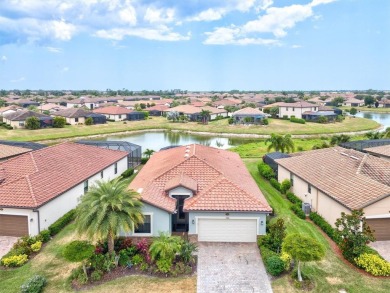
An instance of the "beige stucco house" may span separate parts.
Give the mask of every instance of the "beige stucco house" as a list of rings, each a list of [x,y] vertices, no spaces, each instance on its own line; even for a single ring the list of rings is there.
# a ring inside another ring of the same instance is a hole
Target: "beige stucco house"
[[[292,184],[291,191],[295,193],[303,202],[311,205],[311,210],[317,212],[327,220],[333,227],[342,212],[348,213],[355,209],[363,209],[369,224],[375,231],[377,240],[390,240],[390,162],[366,153],[340,147],[324,149],[309,151],[295,154],[288,158],[277,159],[278,169],[278,179],[280,183],[287,178]]]
[[[302,118],[302,114],[305,112],[315,112],[319,111],[319,105],[314,104],[303,101],[299,101],[301,102],[289,103],[278,103],[279,113],[279,117],[282,118],[286,116],[291,119],[291,116],[295,116],[295,118]]]

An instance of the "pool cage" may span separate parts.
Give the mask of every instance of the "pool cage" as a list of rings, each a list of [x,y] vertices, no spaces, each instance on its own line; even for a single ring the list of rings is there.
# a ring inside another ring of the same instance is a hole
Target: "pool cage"
[[[375,147],[379,146],[390,145],[390,139],[377,139],[375,140],[364,140],[354,141],[342,143],[339,146],[349,149],[353,149],[359,151],[363,151],[364,153],[366,148]]]
[[[46,145],[32,142],[22,142],[12,141],[0,140],[0,145],[2,144],[4,145],[20,147],[25,148],[32,150],[38,150],[47,147]]]
[[[142,150],[141,146],[129,142],[123,141],[112,141],[90,140],[78,140],[80,141],[76,141],[76,143],[87,145],[97,146],[98,147],[107,149],[124,151],[128,152],[128,168],[134,168],[139,165],[141,164]]]

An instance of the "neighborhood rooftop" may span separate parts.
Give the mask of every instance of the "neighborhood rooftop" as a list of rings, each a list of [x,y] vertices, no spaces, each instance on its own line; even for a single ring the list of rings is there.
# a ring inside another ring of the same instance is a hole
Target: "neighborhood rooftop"
[[[67,142],[20,155],[4,162],[0,163],[0,207],[36,208],[58,196],[74,186],[80,183],[121,159],[127,156],[126,152],[103,149],[97,147],[78,144]]]
[[[345,206],[350,209],[357,209],[362,208],[382,198],[390,195],[390,162],[365,153],[340,147],[335,147],[319,150],[309,151],[295,154],[290,158],[284,158],[275,160],[278,164],[319,189]]]

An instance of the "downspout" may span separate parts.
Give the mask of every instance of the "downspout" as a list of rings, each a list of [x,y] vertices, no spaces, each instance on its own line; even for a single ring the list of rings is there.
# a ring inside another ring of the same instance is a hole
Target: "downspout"
[[[35,209],[35,210],[32,211],[35,212],[36,212],[38,216],[38,233],[40,233],[41,232],[40,227],[40,217],[39,210]]]

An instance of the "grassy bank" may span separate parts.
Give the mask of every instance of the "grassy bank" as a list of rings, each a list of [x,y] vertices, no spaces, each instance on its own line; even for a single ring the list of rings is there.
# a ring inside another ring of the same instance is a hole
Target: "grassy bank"
[[[326,249],[326,256],[321,262],[313,262],[304,264],[303,271],[313,279],[315,283],[315,289],[311,292],[339,292],[343,288],[346,292],[357,293],[371,293],[390,292],[390,283],[389,279],[377,278],[361,274],[347,265],[334,254],[326,238],[320,232],[316,226],[307,221],[300,219],[290,211],[290,203],[286,200],[265,180],[261,178],[257,171],[257,165],[258,159],[246,159],[245,162],[250,172],[259,186],[270,205],[273,207],[278,217],[282,217],[285,221],[287,228],[287,233],[302,233],[318,240]],[[303,292],[294,288],[290,282],[288,274],[272,281],[272,288],[275,293]]]
[[[110,122],[106,124],[87,126],[83,125],[69,126],[59,129],[50,128],[46,129],[30,130],[20,129],[12,130],[0,129],[0,135],[1,139],[22,141],[37,141],[52,140],[64,138],[69,138],[116,133],[155,129],[218,133],[245,134],[251,134],[268,135],[272,133],[303,135],[313,135],[360,131],[376,129],[380,125],[372,120],[368,119],[347,117],[342,123],[337,123],[323,124],[313,123],[299,124],[284,120],[274,119],[270,119],[270,124],[267,126],[259,126],[229,125],[227,119],[220,120],[211,122],[207,125],[199,124],[194,122],[184,123],[173,123],[168,121],[163,117],[154,117],[145,121],[119,122]]]

